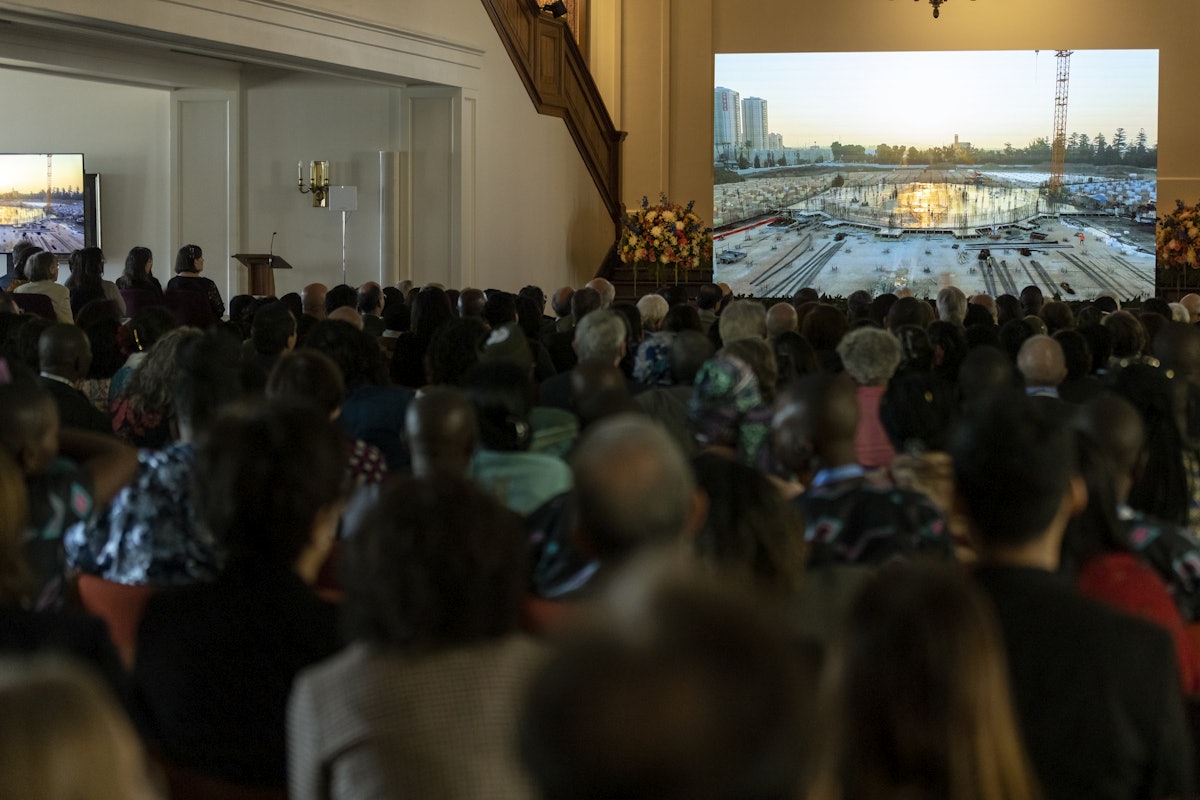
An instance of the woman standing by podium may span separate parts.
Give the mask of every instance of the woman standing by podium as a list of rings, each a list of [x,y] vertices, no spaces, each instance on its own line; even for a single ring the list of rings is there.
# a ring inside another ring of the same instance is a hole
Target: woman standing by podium
[[[204,265],[203,250],[197,245],[188,244],[182,247],[177,254],[174,267],[175,275],[167,284],[167,290],[179,290],[203,293],[214,317],[219,320],[225,313],[225,306],[217,286],[212,280],[201,276]]]

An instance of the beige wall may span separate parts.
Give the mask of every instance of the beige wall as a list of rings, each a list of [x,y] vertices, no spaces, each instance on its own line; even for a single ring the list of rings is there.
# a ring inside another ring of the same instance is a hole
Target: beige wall
[[[681,203],[694,198],[701,215],[711,220],[711,185],[713,54],[721,52],[826,52],[989,49],[1132,48],[1160,50],[1159,195],[1163,208],[1178,197],[1193,202],[1200,196],[1200,153],[1195,132],[1200,129],[1200,81],[1195,80],[1200,54],[1194,42],[1200,27],[1200,4],[1192,0],[1156,0],[1150,4],[1117,0],[951,0],[935,22],[928,5],[898,0],[858,0],[854,3],[781,0],[648,0],[635,11],[626,4],[621,121],[628,132],[623,183],[626,203],[662,190]],[[669,52],[650,52],[639,44],[649,40],[669,42]],[[670,104],[659,103],[664,85],[669,87]],[[631,27],[639,30],[639,41],[629,42]],[[923,83],[912,88],[924,92],[937,86]],[[670,130],[665,148],[661,130]],[[660,30],[666,15],[668,28]]]

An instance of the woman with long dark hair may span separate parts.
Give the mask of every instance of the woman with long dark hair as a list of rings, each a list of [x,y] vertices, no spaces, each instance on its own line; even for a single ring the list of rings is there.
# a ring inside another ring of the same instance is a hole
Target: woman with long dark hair
[[[70,290],[72,312],[77,315],[84,306],[95,300],[109,300],[115,304],[121,317],[125,317],[125,303],[116,285],[112,282],[103,280],[103,273],[105,258],[101,249],[97,247],[86,247],[72,252],[68,262],[70,274],[64,285]]]
[[[124,272],[116,281],[116,286],[122,290],[138,290],[150,292],[162,296],[162,287],[157,278],[152,274],[153,262],[153,256],[150,249],[142,246],[134,246],[129,252],[125,260]]]

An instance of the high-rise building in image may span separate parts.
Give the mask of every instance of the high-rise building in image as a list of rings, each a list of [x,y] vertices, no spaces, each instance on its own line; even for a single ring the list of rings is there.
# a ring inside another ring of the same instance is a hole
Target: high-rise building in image
[[[742,122],[741,143],[747,145],[750,150],[767,150],[768,118],[768,104],[766,100],[754,96],[741,100],[741,118]]]
[[[738,92],[722,87],[716,87],[714,94],[714,157],[718,160],[731,160],[736,158],[736,150],[742,143],[741,97]]]

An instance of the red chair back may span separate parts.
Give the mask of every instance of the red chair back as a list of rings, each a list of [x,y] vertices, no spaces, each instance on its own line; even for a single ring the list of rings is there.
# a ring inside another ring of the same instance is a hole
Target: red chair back
[[[136,652],[137,633],[144,606],[151,595],[158,591],[158,587],[120,584],[90,575],[80,575],[78,579],[78,590],[81,602],[86,611],[105,620],[108,624],[110,635],[124,664],[132,670]]]
[[[51,300],[48,296],[42,294],[26,293],[11,293],[10,298],[26,313],[33,314],[54,321],[58,319]]]

